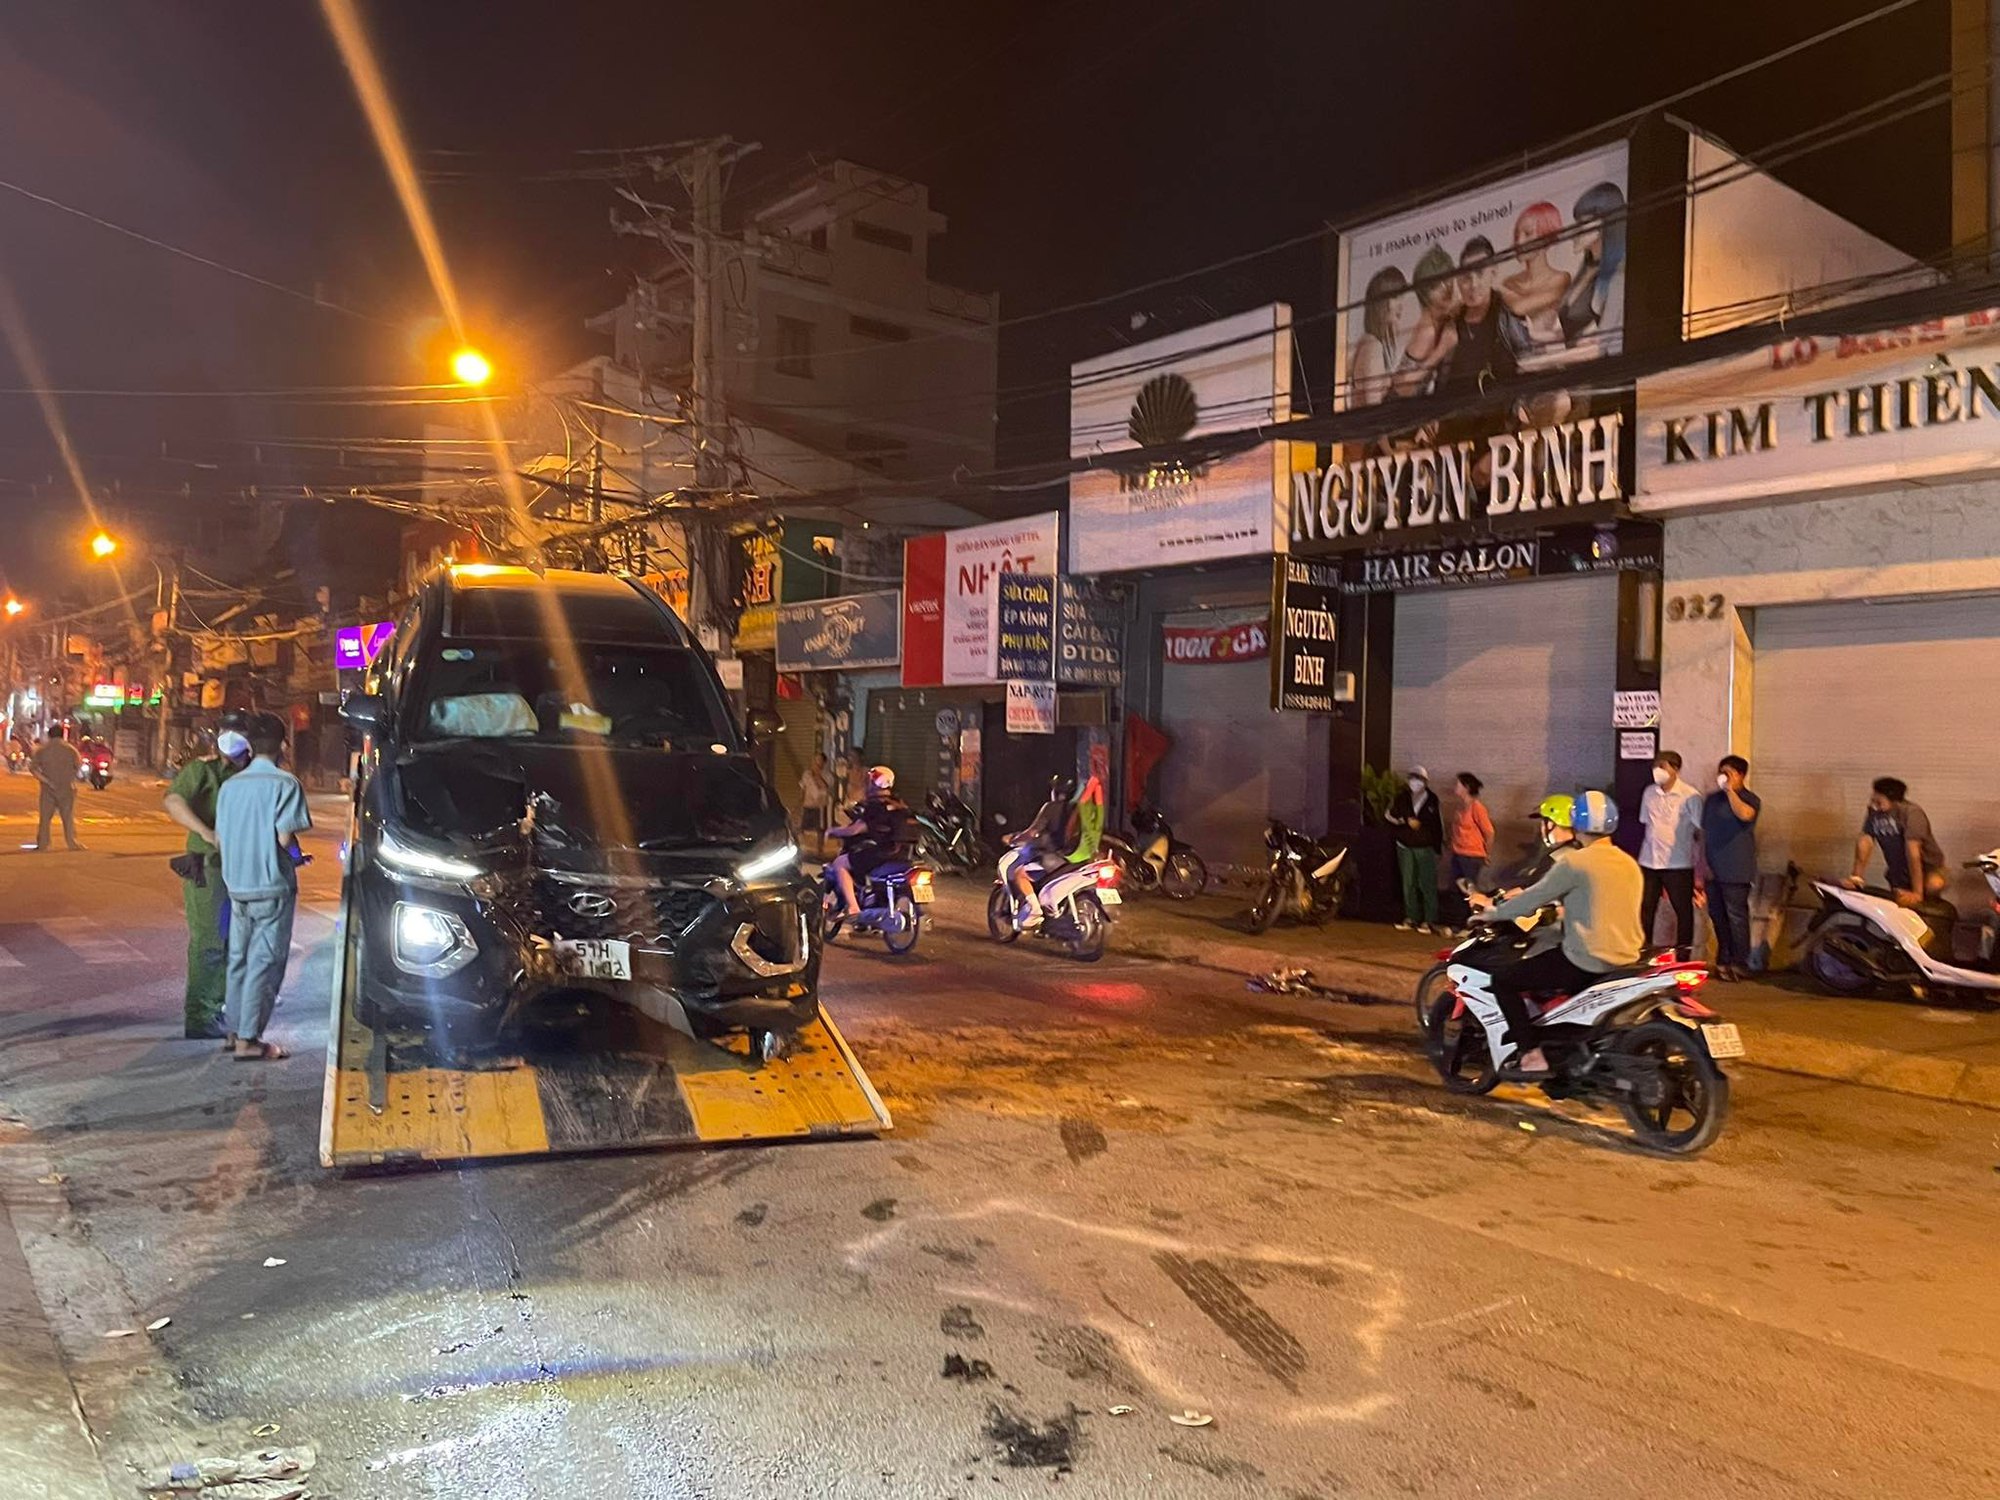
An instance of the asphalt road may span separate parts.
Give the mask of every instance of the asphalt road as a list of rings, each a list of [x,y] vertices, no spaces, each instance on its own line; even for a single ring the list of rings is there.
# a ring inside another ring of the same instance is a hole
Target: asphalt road
[[[116,1494],[134,1494],[131,1466],[310,1442],[315,1496],[974,1496],[1048,1492],[1098,1496],[1970,1496],[2000,1492],[2000,1115],[1744,1069],[1724,1141],[1697,1163],[1660,1162],[1627,1149],[1614,1122],[1517,1098],[1460,1101],[1436,1087],[1397,1014],[1250,994],[1211,973],[1112,957],[1095,967],[934,933],[904,961],[864,944],[831,956],[825,997],[897,1117],[881,1140],[543,1160],[387,1175],[325,1173],[315,1162],[331,928],[332,836],[320,836],[278,1034],[301,1054],[283,1065],[235,1064],[179,1036],[181,927],[150,785],[85,796],[87,853],[21,854],[27,783],[0,777],[0,1114],[0,1185]]]

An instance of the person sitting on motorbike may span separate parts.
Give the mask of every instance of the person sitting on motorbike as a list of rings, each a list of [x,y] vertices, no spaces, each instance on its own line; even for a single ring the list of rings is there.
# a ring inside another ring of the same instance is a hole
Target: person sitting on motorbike
[[[1550,798],[1543,802],[1540,815],[1547,823],[1570,830],[1575,847],[1558,850],[1550,871],[1530,887],[1500,901],[1474,892],[1468,898],[1480,923],[1491,924],[1527,916],[1552,903],[1562,906],[1561,944],[1532,954],[1491,974],[1494,995],[1507,1022],[1506,1050],[1518,1057],[1522,1072],[1544,1072],[1548,1067],[1539,1047],[1521,1052],[1536,1034],[1523,997],[1529,991],[1573,994],[1610,972],[1637,963],[1644,941],[1638,918],[1644,883],[1638,863],[1609,840],[1618,825],[1618,806],[1605,792],[1592,790],[1579,793],[1574,799]]]
[[[894,793],[894,771],[883,764],[866,771],[866,799],[855,808],[852,822],[831,830],[828,836],[845,841],[842,852],[827,865],[846,907],[845,918],[860,917],[862,910],[856,891],[855,878],[868,876],[876,867],[899,856],[901,848],[908,840],[909,809]]]
[[[1075,778],[1059,773],[1050,778],[1049,797],[1028,826],[1006,840],[1010,845],[1025,846],[1030,852],[1013,870],[1012,883],[1018,899],[1017,924],[1025,928],[1040,923],[1039,901],[1036,896],[1037,877],[1054,873],[1068,863],[1067,851],[1081,843],[1082,835]],[[1101,808],[1099,832],[1101,837]]]

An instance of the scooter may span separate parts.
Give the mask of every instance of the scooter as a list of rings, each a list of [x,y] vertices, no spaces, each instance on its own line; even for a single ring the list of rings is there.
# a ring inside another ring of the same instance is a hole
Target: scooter
[[[1247,916],[1251,932],[1265,933],[1281,915],[1293,912],[1318,926],[1337,913],[1344,900],[1348,881],[1347,847],[1326,841],[1316,841],[1275,819],[1268,826],[1264,840],[1271,855],[1265,886]]]
[[[1066,867],[1041,878],[1035,887],[1042,920],[1023,929],[1016,917],[1019,898],[1012,881],[1015,872],[1033,853],[1025,843],[1011,843],[999,860],[987,913],[989,933],[999,943],[1010,944],[1024,934],[1058,943],[1074,959],[1091,963],[1101,958],[1106,948],[1111,917],[1109,909],[1121,904],[1116,866],[1106,857]]]
[[[1176,900],[1185,900],[1201,893],[1209,881],[1205,863],[1189,844],[1174,837],[1172,828],[1158,808],[1147,804],[1136,810],[1132,819],[1134,839],[1108,833],[1102,838],[1105,852],[1118,866],[1121,884],[1139,894],[1157,890]]]
[[[859,916],[849,917],[829,866],[822,870],[824,934],[829,944],[847,927],[878,932],[889,952],[899,956],[913,951],[921,938],[926,909],[934,900],[934,873],[928,865],[894,858],[876,867],[865,876],[855,875],[856,895],[862,907]]]
[[[926,811],[911,814],[916,825],[919,855],[946,871],[966,873],[987,863],[989,855],[977,831],[977,818],[970,807],[954,794],[933,792],[928,795]]]
[[[1538,1086],[1550,1097],[1595,1099],[1617,1104],[1641,1145],[1665,1153],[1689,1157],[1709,1147],[1721,1132],[1728,1111],[1729,1081],[1718,1061],[1744,1055],[1740,1033],[1696,997],[1710,975],[1706,965],[1680,961],[1671,955],[1609,973],[1574,994],[1527,998],[1536,1029],[1533,1037],[1514,1038],[1493,990],[1494,972],[1561,938],[1555,908],[1545,908],[1532,923],[1480,924],[1453,949],[1446,966],[1447,988],[1433,1003],[1425,1044],[1446,1088],[1460,1094],[1485,1094],[1503,1081]],[[1518,1064],[1524,1051],[1540,1047],[1549,1065],[1548,1073],[1523,1073]]]
[[[107,788],[113,779],[112,770],[112,756],[107,752],[98,752],[87,759],[84,770],[85,778],[93,789],[101,791]]]
[[[1933,899],[1914,909],[1899,905],[1890,890],[1872,887],[1850,889],[1834,881],[1813,881],[1823,905],[1810,924],[1801,951],[1801,965],[1824,989],[1839,995],[1863,995],[1886,985],[1922,999],[1935,989],[2000,999],[2000,971],[1958,965],[1952,956],[1951,935],[1959,914],[1949,902]],[[1987,880],[1996,915],[2000,915],[2000,848],[1966,864],[1982,871]],[[1990,963],[1994,945],[1995,915],[1989,915],[1981,943],[1983,961]]]

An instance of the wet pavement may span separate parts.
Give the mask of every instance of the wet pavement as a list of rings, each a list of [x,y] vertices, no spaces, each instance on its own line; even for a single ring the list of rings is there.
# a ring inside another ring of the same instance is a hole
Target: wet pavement
[[[826,999],[897,1118],[881,1140],[588,1157],[343,1176],[315,1164],[332,930],[332,844],[320,836],[278,1033],[300,1056],[267,1068],[178,1038],[180,934],[167,829],[144,818],[154,788],[122,784],[91,800],[84,855],[13,853],[26,787],[0,782],[0,937],[0,1081],[0,1190],[103,1469],[49,1495],[136,1494],[141,1469],[273,1444],[312,1444],[311,1493],[326,1496],[971,1496],[1051,1491],[1093,1496],[1988,1496],[2000,1491],[2000,1114],[1746,1068],[1724,1140],[1699,1162],[1663,1162],[1630,1151],[1613,1120],[1520,1097],[1464,1101],[1439,1090],[1397,1014],[1245,990],[1224,974],[1118,954],[1091,966],[939,932],[901,961],[866,941],[829,957]],[[14,1416],[24,1391],[0,1379],[0,1411]]]

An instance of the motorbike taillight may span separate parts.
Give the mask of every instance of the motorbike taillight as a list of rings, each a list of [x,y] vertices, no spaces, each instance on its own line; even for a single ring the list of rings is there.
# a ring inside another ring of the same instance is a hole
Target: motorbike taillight
[[[1096,885],[1108,887],[1115,886],[1118,882],[1118,873],[1115,864],[1106,860],[1098,865],[1096,875]]]

